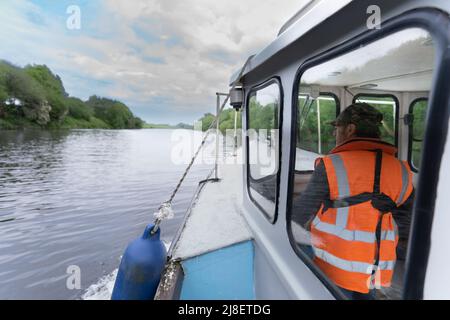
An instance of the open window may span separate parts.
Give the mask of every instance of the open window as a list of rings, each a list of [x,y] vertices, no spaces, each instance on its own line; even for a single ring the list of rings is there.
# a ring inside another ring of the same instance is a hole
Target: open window
[[[348,287],[337,280],[340,273],[368,279],[367,286],[377,299],[400,299],[402,294],[407,248],[410,232],[413,197],[412,188],[412,176],[406,159],[395,160],[403,171],[388,172],[381,168],[381,193],[398,188],[400,194],[406,180],[410,191],[408,199],[391,212],[395,226],[391,230],[400,238],[392,237],[381,238],[377,233],[377,223],[365,223],[372,218],[364,219],[365,205],[370,205],[370,200],[359,208],[342,205],[349,210],[339,216],[335,207],[330,208],[328,200],[337,201],[346,198],[330,189],[333,178],[332,174],[328,175],[326,165],[318,170],[316,159],[325,156],[333,146],[333,139],[328,136],[327,122],[336,116],[335,110],[338,101],[352,101],[368,103],[381,112],[384,118],[381,137],[384,142],[405,150],[408,146],[400,143],[398,137],[400,116],[408,113],[409,105],[404,105],[394,97],[412,95],[431,91],[435,64],[435,46],[431,35],[422,28],[410,28],[390,34],[373,42],[361,42],[350,49],[336,50],[334,54],[325,54],[302,67],[299,71],[296,87],[299,95],[292,125],[296,134],[290,151],[297,156],[292,157],[288,212],[288,230],[291,243],[296,253],[337,297],[348,295]],[[344,178],[336,182],[334,189],[344,188],[350,196],[353,189],[367,182],[368,193],[372,192],[376,174],[374,165],[363,168],[365,162],[357,162],[360,167],[359,176],[352,173],[352,167],[348,167],[346,162],[339,171]],[[426,102],[419,101],[410,108],[417,117],[412,126],[413,133],[412,164],[418,165]],[[380,251],[382,241],[389,241],[394,253],[386,261],[376,263],[376,253]],[[372,277],[377,269],[393,273],[390,285],[377,283]],[[334,102],[320,91],[326,87],[342,93]],[[362,258],[361,252],[368,253],[369,258]],[[360,251],[351,251],[356,247],[348,243],[356,244]],[[296,187],[302,178],[303,182],[302,188]],[[306,171],[311,175],[307,179],[303,179]],[[312,226],[316,227],[316,232],[311,234]],[[342,104],[341,112],[347,107]],[[354,96],[352,92],[363,93]],[[403,176],[397,172],[407,172]],[[316,226],[321,222],[321,230]],[[407,155],[405,151],[398,155]]]

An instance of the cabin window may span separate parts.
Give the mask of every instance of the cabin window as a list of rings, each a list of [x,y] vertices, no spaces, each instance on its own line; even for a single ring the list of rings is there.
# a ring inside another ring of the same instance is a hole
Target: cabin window
[[[309,93],[300,92],[298,104],[297,129],[296,171],[314,171],[314,160],[321,155],[326,154],[335,147],[336,141],[333,132],[333,128],[329,123],[335,119],[339,111],[339,106],[338,99],[335,95],[322,93],[315,97]]]
[[[353,276],[360,281],[363,274],[369,279],[374,269],[375,254],[380,246],[377,237],[377,217],[374,223],[369,217],[373,211],[369,200],[357,209],[353,206],[345,206],[345,201],[340,202],[345,210],[337,210],[332,202],[350,196],[372,192],[376,166],[364,167],[364,161],[332,157],[327,158],[337,169],[328,172],[323,159],[336,144],[330,123],[335,117],[340,101],[347,101],[346,105],[341,105],[341,113],[353,102],[368,103],[383,114],[384,121],[379,128],[371,126],[365,133],[373,131],[381,140],[380,145],[396,144],[400,151],[406,151],[408,146],[396,137],[399,130],[399,114],[406,114],[410,106],[401,104],[403,100],[395,97],[417,96],[431,91],[435,62],[435,48],[430,34],[423,29],[411,28],[394,33],[374,42],[360,44],[350,51],[331,57],[326,61],[321,57],[301,70],[294,91],[298,92],[299,98],[294,103],[297,112],[293,114],[292,125],[294,132],[291,150],[296,156],[291,158],[287,218],[289,237],[296,254],[336,296],[353,298],[351,291],[358,292],[348,279]],[[392,174],[381,169],[381,192],[389,195],[394,202],[401,200],[404,181],[408,189],[406,202],[392,212],[393,222],[399,227],[391,229],[399,236],[397,245],[391,239],[391,257],[377,267],[384,268],[393,274],[390,286],[380,284],[379,277],[370,286],[372,297],[378,299],[400,299],[404,287],[403,283],[414,199],[411,174],[408,170],[407,159],[399,159],[403,161],[397,168],[403,169]],[[412,147],[410,151],[413,166],[419,165],[427,101],[419,100],[410,107],[415,120],[411,127]],[[339,92],[336,99],[321,92]],[[397,185],[389,185],[393,179],[397,179]],[[396,157],[395,149],[391,148],[389,152]],[[359,167],[353,171],[349,163]],[[398,155],[408,154],[399,151]]]
[[[410,115],[412,115],[412,121],[410,125],[410,144],[409,153],[410,165],[416,172],[419,169],[422,152],[422,146],[424,137],[425,127],[426,114],[428,107],[428,98],[421,98],[416,100],[411,104],[410,111]]]
[[[398,101],[396,97],[391,95],[357,95],[354,100],[356,102],[363,103],[367,103],[374,107],[378,110],[383,114],[383,118],[382,125],[380,129],[381,133],[381,139],[384,141],[397,146],[398,126],[398,111],[399,105]]]
[[[280,126],[280,101],[281,97],[279,84],[275,80],[250,92],[247,106],[248,142],[248,180],[249,194],[251,199],[267,217],[271,222],[275,221],[278,184],[278,180],[280,147],[279,130]]]

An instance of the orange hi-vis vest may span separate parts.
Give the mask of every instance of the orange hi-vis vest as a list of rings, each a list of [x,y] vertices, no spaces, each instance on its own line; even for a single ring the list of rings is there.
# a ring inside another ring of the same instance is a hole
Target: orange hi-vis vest
[[[362,293],[367,293],[376,286],[390,287],[396,260],[396,249],[398,241],[398,230],[392,212],[409,198],[413,190],[412,173],[407,163],[396,159],[396,147],[376,139],[353,139],[333,149],[329,155],[322,158],[326,171],[331,198],[322,204],[311,225],[311,238],[315,262],[325,274],[339,286],[345,289]]]

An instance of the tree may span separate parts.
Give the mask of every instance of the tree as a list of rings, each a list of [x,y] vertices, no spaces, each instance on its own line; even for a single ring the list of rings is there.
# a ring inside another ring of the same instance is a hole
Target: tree
[[[142,128],[144,122],[135,116],[126,105],[118,101],[94,96],[86,102],[74,97],[69,97],[59,76],[55,74],[45,65],[29,65],[24,68],[17,67],[5,61],[0,61],[0,116],[9,116],[12,120],[23,117],[40,125],[55,128],[63,126],[73,128],[80,127],[84,128],[107,127],[120,129],[125,128]]]
[[[41,85],[45,92],[46,101],[47,100],[51,107],[50,115],[52,120],[58,121],[62,121],[68,112],[68,107],[66,103],[66,98],[68,95],[66,92],[60,77],[52,73],[50,69],[45,65],[36,65],[30,66],[31,65],[24,67],[24,70],[27,74]]]
[[[45,65],[29,65],[24,68],[24,71],[34,79],[41,84],[41,86],[46,90],[46,94],[51,92],[56,94],[62,97],[68,97],[64,87],[62,81],[58,75],[53,74],[51,70]]]
[[[112,128],[117,129],[129,129],[140,128],[143,126],[143,122],[141,119],[137,120],[137,119],[126,105],[118,101],[110,99],[97,97],[98,96],[93,96],[85,103],[89,106],[93,108],[96,117],[104,121],[109,124]]]
[[[214,115],[210,113],[206,113],[199,121],[201,122],[202,127],[202,131],[206,131],[209,129],[215,118],[215,116]]]
[[[69,115],[73,117],[73,118],[80,119],[88,121],[94,116],[94,110],[84,102],[77,98],[71,97],[66,99],[66,103],[68,107],[69,111]]]
[[[45,98],[45,92],[43,88],[37,81],[30,77],[21,69],[5,62],[2,62],[1,70],[5,77],[5,83],[9,98],[13,98],[20,100],[29,107],[33,107],[40,104],[44,102]]]

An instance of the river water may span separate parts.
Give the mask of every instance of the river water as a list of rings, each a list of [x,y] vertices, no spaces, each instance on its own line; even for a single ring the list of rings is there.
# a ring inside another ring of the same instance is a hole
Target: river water
[[[91,284],[116,269],[126,245],[141,234],[148,223],[153,221],[153,214],[174,188],[186,166],[187,156],[174,161],[174,157],[181,154],[180,150],[192,150],[200,140],[198,132],[183,130],[181,136],[190,137],[187,141],[180,138],[180,131],[166,130],[87,130],[53,131],[26,130],[22,131],[0,131],[0,299],[78,299]],[[175,218],[162,224],[162,239],[169,244],[180,224],[199,181],[205,178],[212,169],[211,162],[195,164],[174,201]],[[69,266],[78,266],[81,272],[81,289],[69,289],[67,283]]]

